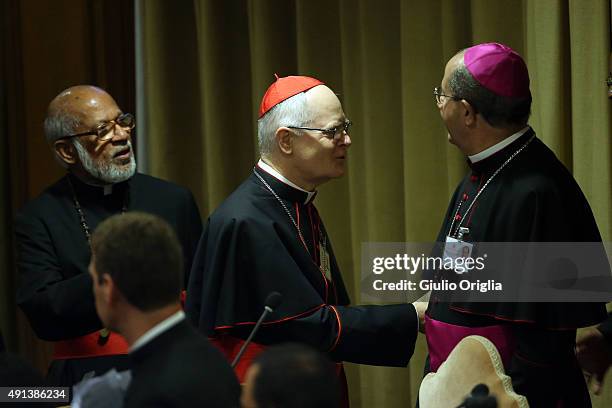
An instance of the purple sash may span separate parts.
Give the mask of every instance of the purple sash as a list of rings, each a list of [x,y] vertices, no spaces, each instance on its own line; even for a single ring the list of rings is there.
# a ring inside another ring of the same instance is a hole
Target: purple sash
[[[482,327],[467,327],[450,324],[435,320],[425,314],[425,326],[430,362],[430,368],[431,372],[436,372],[439,367],[446,359],[457,344],[465,337],[472,335],[477,335],[482,336],[490,340],[497,348],[501,356],[504,366],[508,367],[516,345],[515,339],[509,327],[505,325],[497,325]]]

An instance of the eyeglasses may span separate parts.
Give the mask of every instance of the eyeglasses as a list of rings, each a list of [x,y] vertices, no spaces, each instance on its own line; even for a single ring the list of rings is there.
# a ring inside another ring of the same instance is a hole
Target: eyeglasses
[[[107,141],[113,138],[115,126],[118,126],[126,130],[133,130],[135,127],[135,119],[133,115],[129,113],[123,113],[115,119],[100,125],[95,129],[88,131],[80,133],[69,135],[64,136],[59,139],[69,138],[88,135],[96,135],[99,141]]]
[[[316,128],[303,127],[293,126],[287,126],[288,128],[295,129],[305,130],[316,131],[322,132],[325,137],[335,142],[339,141],[346,132],[347,135],[352,124],[351,120],[346,120],[343,124],[330,128],[326,129]]]
[[[435,87],[433,91],[434,98],[437,105],[440,106],[444,103],[445,99],[443,98],[449,98],[453,100],[457,100],[458,101],[462,99],[456,96],[447,95],[443,94],[440,88],[439,87]]]

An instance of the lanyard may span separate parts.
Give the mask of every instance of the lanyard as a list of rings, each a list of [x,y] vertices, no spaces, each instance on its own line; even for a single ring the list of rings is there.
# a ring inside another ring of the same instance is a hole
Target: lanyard
[[[497,174],[507,165],[523,150],[524,150],[535,137],[534,135],[511,155],[491,176],[479,190],[467,209],[464,216],[467,216],[475,203],[485,189]],[[466,217],[462,217],[459,221],[457,228],[458,233],[456,234],[458,239],[461,240],[465,234],[469,234],[469,228],[460,227]],[[463,202],[461,200],[458,205],[452,220],[448,235],[452,236],[453,229],[454,225]]]
[[[293,224],[297,231],[301,242],[312,260],[312,255],[309,250],[298,223],[296,221],[287,207],[274,190],[254,168],[253,172],[266,188],[276,199],[278,201]],[[329,290],[328,285],[328,279],[325,271],[321,264],[318,265],[313,261],[319,270],[321,272],[325,287],[325,303],[327,303]],[[324,233],[319,232],[319,237],[320,241],[319,243],[320,247],[323,246],[325,253],[327,253],[327,239]],[[325,268],[329,268],[329,261],[326,260]],[[331,270],[329,274],[331,281]],[[322,242],[321,241],[321,237],[323,237]]]
[[[284,203],[277,194],[265,180],[264,180],[254,168],[253,172],[263,184],[270,192],[276,199],[281,205],[284,210],[295,227],[298,233],[300,239],[307,252],[311,255],[298,223],[297,223],[289,210]]]

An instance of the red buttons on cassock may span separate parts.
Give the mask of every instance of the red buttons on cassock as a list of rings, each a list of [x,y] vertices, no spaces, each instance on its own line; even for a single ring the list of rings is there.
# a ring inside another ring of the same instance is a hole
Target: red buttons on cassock
[[[475,175],[471,175],[470,180],[473,182],[477,181],[479,178],[479,177]]]
[[[462,218],[460,214],[456,214],[455,219],[456,220],[458,221],[459,220]]]
[[[462,199],[462,201],[465,201],[469,198],[467,194],[465,193],[464,192]]]

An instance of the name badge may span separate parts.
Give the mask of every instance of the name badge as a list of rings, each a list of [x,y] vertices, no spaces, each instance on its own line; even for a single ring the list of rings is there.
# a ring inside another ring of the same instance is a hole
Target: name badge
[[[327,240],[323,233],[320,233],[319,242],[319,247],[320,267],[324,274],[326,278],[330,281],[332,280],[331,273],[330,255],[327,250],[327,246],[326,244]]]
[[[467,242],[448,236],[447,235],[444,250],[443,259],[449,258],[453,260],[453,262],[460,258],[471,258],[472,251],[474,244]],[[455,273],[463,273],[456,270]]]

